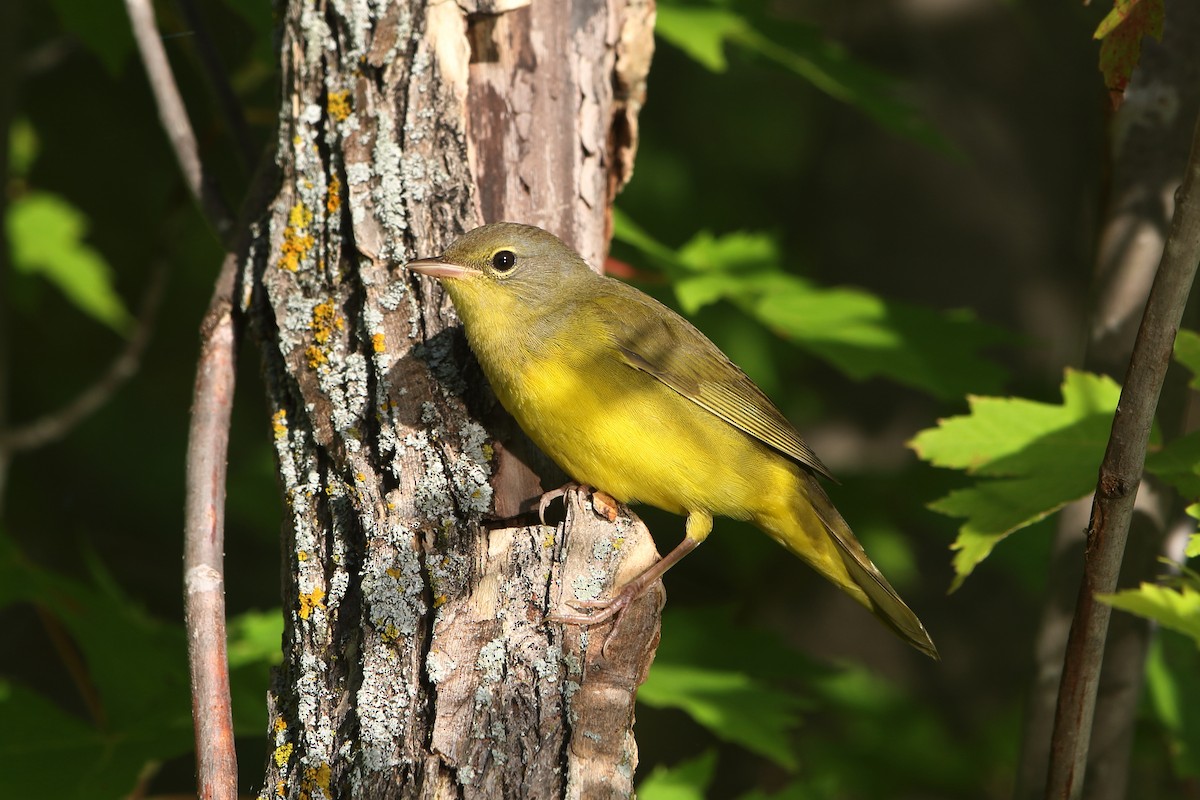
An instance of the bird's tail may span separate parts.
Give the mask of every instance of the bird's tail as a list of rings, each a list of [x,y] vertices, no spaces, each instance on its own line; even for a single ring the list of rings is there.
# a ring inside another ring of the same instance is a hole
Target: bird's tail
[[[799,523],[800,531],[778,531],[774,534],[784,545],[865,606],[902,638],[919,650],[937,660],[939,656],[937,649],[922,623],[872,562],[846,522],[815,478],[807,474],[801,476],[814,520],[803,508],[793,509],[795,523]]]

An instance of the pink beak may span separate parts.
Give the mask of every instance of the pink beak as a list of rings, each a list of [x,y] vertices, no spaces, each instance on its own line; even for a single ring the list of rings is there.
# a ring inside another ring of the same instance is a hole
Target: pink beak
[[[449,263],[437,258],[416,259],[405,264],[405,268],[421,274],[436,278],[460,279],[474,272],[469,268]]]

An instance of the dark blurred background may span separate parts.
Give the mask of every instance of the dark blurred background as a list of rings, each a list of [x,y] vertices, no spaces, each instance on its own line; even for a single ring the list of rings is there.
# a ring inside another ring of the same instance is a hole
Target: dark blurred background
[[[939,149],[896,133],[748,50],[728,47],[729,69],[715,74],[666,42],[657,44],[635,175],[618,206],[660,241],[678,247],[698,232],[763,231],[778,237],[788,269],[824,285],[852,285],[891,299],[942,309],[965,308],[1016,336],[988,354],[1011,370],[1004,391],[1054,401],[1064,366],[1080,361],[1099,208],[1103,202],[1107,103],[1090,34],[1106,9],[1019,0],[794,0],[771,3],[762,13],[781,20],[809,23],[896,83],[897,90],[946,141]],[[963,478],[919,464],[905,444],[916,432],[966,408],[881,378],[859,382],[780,339],[730,305],[703,309],[696,321],[778,402],[842,482],[829,491],[877,561],[924,620],[942,650],[942,663],[927,662],[755,530],[727,522],[666,581],[671,610],[722,605],[735,623],[771,631],[821,665],[856,664],[879,676],[923,716],[876,719],[898,727],[868,735],[815,700],[797,736],[802,769],[822,758],[836,764],[823,737],[856,737],[862,748],[842,755],[862,759],[933,725],[927,741],[970,742],[987,751],[970,777],[920,778],[898,789],[905,765],[871,766],[899,797],[1007,797],[1052,533],[1047,522],[1013,536],[952,595],[949,551],[958,523],[924,508]],[[32,190],[61,194],[87,217],[87,241],[112,267],[116,289],[133,310],[156,263],[169,264],[167,295],[138,375],[68,437],[12,461],[0,528],[34,564],[87,583],[100,564],[123,594],[156,619],[180,622],[183,456],[199,324],[221,256],[180,182],[117,4],[42,3],[17,1],[16,119],[35,133],[36,158],[24,173],[9,172],[9,197]],[[123,344],[120,335],[82,314],[43,278],[10,270],[2,285],[11,420],[15,425],[59,408],[99,374]],[[267,417],[254,349],[244,348],[231,443],[227,535],[229,612],[278,607],[279,507]],[[198,4],[261,146],[270,146],[276,98],[269,20],[230,1]],[[84,718],[89,713],[52,632],[30,605],[1,610],[0,674]],[[160,23],[207,160],[233,199],[248,183],[198,67],[195,38],[173,4],[159,4]],[[642,707],[637,722],[644,771],[719,745],[681,711]],[[722,744],[712,797],[786,785],[783,771],[733,746]],[[191,754],[168,762],[150,787],[159,792],[190,790]],[[256,786],[266,752],[265,735],[242,740],[243,786]],[[663,550],[682,535],[682,520],[647,510],[645,517]],[[858,775],[828,796],[872,796]],[[637,252],[617,245],[613,255],[646,272]],[[645,284],[669,301],[667,286]]]

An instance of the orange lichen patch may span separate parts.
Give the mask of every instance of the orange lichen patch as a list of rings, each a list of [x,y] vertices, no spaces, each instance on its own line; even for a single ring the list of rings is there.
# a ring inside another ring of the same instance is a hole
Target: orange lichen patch
[[[275,720],[274,724],[274,728],[277,733],[283,733],[287,728],[287,723],[281,716]]]
[[[341,189],[341,183],[338,175],[334,174],[330,179],[327,190],[326,206],[327,210],[330,214],[334,214],[339,210],[341,203],[341,199],[340,195]]]
[[[345,323],[344,318],[338,314],[334,300],[332,298],[314,306],[312,313],[312,320],[309,327],[314,331],[314,339],[320,344],[327,344],[331,338],[334,330],[343,330]]]
[[[275,789],[275,793],[277,797],[282,797],[286,796],[287,792],[286,782],[282,780],[277,782]]]
[[[350,101],[350,94],[349,90],[344,90],[329,93],[327,104],[327,108],[329,115],[339,122],[343,121],[349,116],[352,111],[352,105]]]
[[[305,356],[309,367],[315,369],[328,363],[330,350],[330,345],[334,332],[344,330],[345,326],[345,319],[338,313],[335,301],[331,298],[314,306],[309,327],[313,332],[315,344],[308,346],[305,350]]]
[[[301,619],[307,620],[311,615],[313,610],[319,608],[324,610],[325,606],[323,599],[325,595],[325,591],[320,587],[316,587],[309,593],[299,595],[300,607],[298,613]]]
[[[393,567],[386,570],[385,573],[398,581],[401,579],[403,573],[398,567]]]
[[[321,790],[325,797],[331,797],[330,789],[331,769],[327,763],[323,763],[316,767],[305,767],[302,785],[303,790],[308,791],[315,787]]]
[[[328,359],[324,351],[319,347],[315,345],[311,345],[306,348],[305,353],[307,361],[309,367],[315,369],[320,366],[328,363]]]
[[[433,603],[433,608],[438,608],[445,604],[448,600],[448,596],[444,594],[440,594],[434,598]]]
[[[313,213],[302,203],[298,203],[290,209],[288,221],[283,233],[283,241],[281,245],[281,255],[278,263],[278,267],[294,272],[298,270],[302,259],[315,245],[315,238],[307,231],[313,220]]]
[[[272,428],[275,438],[280,438],[286,435],[288,430],[287,425],[287,417],[286,410],[281,409],[272,416]]]
[[[384,333],[376,333],[372,335],[372,346],[375,353],[382,353],[386,352],[386,341]]]
[[[300,562],[304,562],[308,560],[309,554],[304,550],[300,550],[297,554],[297,560]]]

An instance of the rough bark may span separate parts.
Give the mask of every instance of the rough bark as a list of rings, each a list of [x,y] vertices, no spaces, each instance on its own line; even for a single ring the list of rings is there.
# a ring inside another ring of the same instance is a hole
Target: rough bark
[[[558,233],[596,264],[604,255],[610,202],[630,172],[637,110],[652,43],[653,4],[624,0],[357,3],[290,2],[282,20],[283,97],[277,157],[283,180],[247,265],[245,308],[262,347],[285,512],[284,553],[285,662],[270,693],[271,750],[261,797],[562,797],[629,796],[636,759],[632,702],[657,643],[661,589],[648,593],[631,612],[604,657],[598,652],[608,626],[591,631],[546,624],[543,617],[567,600],[597,596],[656,558],[645,528],[624,513],[612,524],[572,496],[563,527],[484,525],[496,509],[509,514],[539,491],[526,449],[504,425],[456,327],[452,307],[436,285],[399,269],[407,258],[437,253],[459,232],[501,217],[540,224]]]

